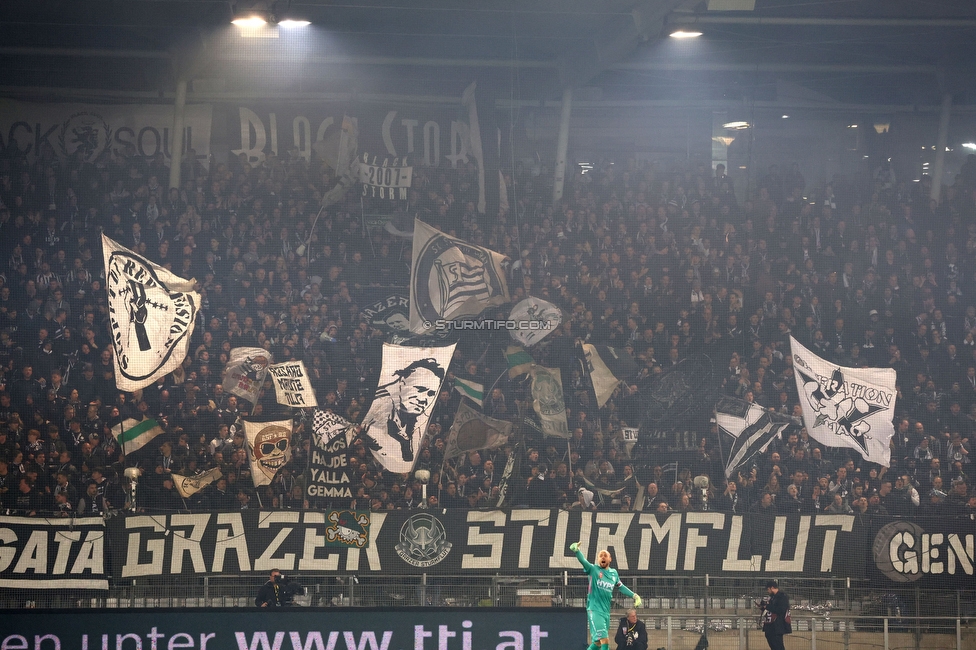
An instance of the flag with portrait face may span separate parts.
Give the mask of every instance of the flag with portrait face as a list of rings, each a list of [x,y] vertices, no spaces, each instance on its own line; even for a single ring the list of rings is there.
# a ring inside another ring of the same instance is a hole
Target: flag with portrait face
[[[105,280],[117,388],[124,391],[135,391],[150,385],[180,366],[186,356],[195,325],[201,297],[194,289],[196,281],[182,278],[117,243],[103,234],[102,239]]]
[[[431,414],[456,346],[414,348],[384,343],[380,378],[373,400],[362,424],[363,434],[375,458],[391,473],[404,473],[412,471],[420,452],[420,448]]]
[[[432,333],[437,320],[452,320],[477,316],[489,307],[505,304],[510,300],[503,264],[505,256],[445,234],[420,221],[415,219],[410,290],[410,331],[419,334]]]

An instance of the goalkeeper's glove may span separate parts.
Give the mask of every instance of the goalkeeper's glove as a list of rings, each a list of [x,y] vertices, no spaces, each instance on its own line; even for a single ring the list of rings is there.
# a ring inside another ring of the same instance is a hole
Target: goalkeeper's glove
[[[571,551],[575,553],[579,550],[579,542],[574,542],[569,547]]]
[[[642,605],[642,600],[640,596],[635,593],[633,599],[635,609],[636,608],[640,608]]]

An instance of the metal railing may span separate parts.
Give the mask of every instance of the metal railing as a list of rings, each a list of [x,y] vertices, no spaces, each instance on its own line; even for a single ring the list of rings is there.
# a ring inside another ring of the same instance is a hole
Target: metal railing
[[[933,591],[910,586],[876,587],[869,583],[840,578],[781,580],[781,587],[791,598],[794,630],[788,648],[891,648],[976,648],[976,590]],[[442,576],[424,575],[369,577],[306,574],[297,578],[307,593],[296,598],[295,605],[320,608],[448,606],[465,607],[585,607],[587,579],[575,571],[543,576]],[[766,645],[758,628],[755,602],[763,593],[760,579],[740,578],[625,576],[622,580],[645,598],[640,614],[649,629],[649,650],[694,648],[703,633],[708,633],[709,648],[762,648]],[[0,608],[62,608],[253,607],[253,599],[264,579],[223,576],[191,578],[177,576],[116,581],[107,591],[0,589]],[[632,599],[616,598],[614,616],[623,616]]]

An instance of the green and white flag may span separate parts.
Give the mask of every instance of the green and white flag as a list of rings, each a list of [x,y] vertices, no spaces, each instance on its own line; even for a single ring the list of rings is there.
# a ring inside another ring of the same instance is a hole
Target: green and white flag
[[[480,406],[483,406],[484,392],[484,386],[475,382],[459,378],[454,378],[454,387],[459,393],[475,402]]]
[[[129,456],[142,448],[165,431],[156,420],[148,418],[141,421],[133,419],[127,419],[112,428],[112,433],[121,447],[125,455]]]
[[[564,438],[571,438],[568,426],[564,396],[561,381],[561,374],[559,369],[551,369],[540,366],[534,366],[531,371],[532,381],[531,391],[533,400],[533,407],[540,420],[541,427],[545,436]]]
[[[534,361],[530,355],[520,346],[507,346],[505,354],[509,369],[508,372],[509,378],[513,379],[521,375],[531,372]]]

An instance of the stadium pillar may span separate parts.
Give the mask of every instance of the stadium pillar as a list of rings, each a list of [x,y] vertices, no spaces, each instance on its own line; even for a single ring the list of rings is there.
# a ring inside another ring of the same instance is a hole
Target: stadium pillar
[[[185,107],[187,88],[187,82],[185,78],[180,78],[177,83],[174,107],[174,116],[172,134],[172,139],[169,184],[169,188],[179,188],[181,184],[181,170],[184,141]]]
[[[943,96],[940,115],[936,147],[936,152],[933,170],[932,187],[930,193],[930,198],[938,202],[940,199],[943,180],[945,156],[948,138],[949,122],[950,122],[952,107],[952,97],[951,93],[946,92]]]
[[[556,159],[553,192],[553,201],[557,203],[561,200],[563,193],[566,169],[569,132],[569,123],[571,114],[573,87],[567,86],[563,92],[560,121],[557,140]]]

